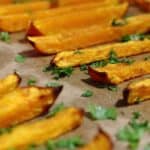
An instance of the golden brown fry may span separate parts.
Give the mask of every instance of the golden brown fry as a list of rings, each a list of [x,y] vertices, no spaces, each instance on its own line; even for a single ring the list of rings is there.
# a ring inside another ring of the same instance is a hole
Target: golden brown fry
[[[143,79],[139,81],[134,82],[130,84],[129,85],[124,92],[124,96],[128,103],[128,104],[132,104],[140,102],[146,100],[150,99],[150,78],[145,78],[147,79]]]
[[[30,37],[28,38],[29,40],[38,51],[45,54],[52,54],[57,53],[63,51],[72,50],[76,50],[82,48],[84,48],[98,44],[102,44],[115,41],[119,41],[120,40],[122,36],[129,34],[144,33],[150,31],[150,23],[149,25],[150,19],[150,14],[145,14],[137,16],[131,17],[130,16],[127,20],[128,23],[122,26],[113,26],[101,27],[98,25],[91,26],[83,29],[78,29],[71,31],[69,30],[63,33],[58,34],[54,35],[45,36],[37,37]]]
[[[142,61],[136,61],[132,64],[128,65],[130,64],[121,63],[117,64],[108,64],[107,66],[98,68],[93,68],[89,67],[89,73],[92,79],[99,82],[109,84],[118,84],[136,77],[142,76],[148,74],[150,74],[150,61],[146,60],[148,61],[140,60]]]
[[[30,26],[28,31],[28,35],[32,36],[47,35],[63,32],[61,31],[68,31],[68,29],[72,29],[77,28],[75,29],[82,27],[86,27],[90,25],[97,24],[101,25],[104,24],[110,24],[114,18],[118,18],[122,17],[125,13],[128,7],[127,3],[124,4],[111,6],[107,6],[102,8],[101,5],[97,7],[92,8],[87,10],[82,10],[75,12],[71,12],[67,14],[59,15],[61,16],[56,16],[53,18],[49,18],[37,20],[33,21],[33,22]]]
[[[150,12],[150,0],[135,0],[139,7],[146,11]]]
[[[92,142],[82,148],[78,149],[81,150],[112,150],[113,149],[113,145],[111,140],[109,136],[105,133],[102,131],[100,131],[100,132],[95,138]]]
[[[47,140],[56,138],[57,137],[63,134],[72,130],[80,125],[82,125],[81,124],[83,120],[83,111],[79,110],[81,109],[73,108],[67,108],[55,115],[54,117],[40,120],[30,123],[28,123],[14,127],[11,133],[1,135],[0,138],[0,150],[7,150],[10,148],[15,148],[18,150],[22,150],[31,144],[39,145],[45,143]]]
[[[66,51],[56,54],[56,55],[52,61],[52,64],[54,64],[59,67],[64,67],[77,66],[85,64],[89,64],[89,63],[101,60],[106,59],[108,58],[111,50],[115,50],[114,51],[117,55],[120,59],[120,57],[124,57],[141,54],[145,53],[150,52],[150,40],[146,40],[142,41],[132,41],[123,43],[107,44],[109,45],[90,47],[92,48],[83,49],[79,50],[79,54],[75,51]]]
[[[54,103],[56,98],[59,94],[61,90],[61,88],[45,88],[31,87],[27,87],[25,88],[18,88],[0,97],[0,127],[7,127],[13,125],[29,120],[46,112],[47,112],[48,108]]]
[[[39,11],[34,12],[29,14],[30,13],[24,12],[26,13],[17,14],[13,14],[2,16],[0,16],[0,29],[4,31],[11,32],[16,32],[20,31],[25,30],[27,29],[31,21],[32,20],[41,19],[57,16],[64,14],[66,14],[72,12],[76,12],[82,10],[88,10],[92,8],[103,6],[109,5],[113,5],[113,3],[110,4],[110,2],[105,3],[99,2],[93,2],[89,3],[83,4],[72,6],[62,7],[54,9],[50,9]],[[29,35],[34,35],[34,30],[31,29],[32,30],[28,31],[29,33]]]
[[[27,12],[30,13],[34,11],[36,11],[48,9],[50,8],[50,3],[47,1],[38,1],[36,2],[27,3],[19,4],[12,4],[1,6],[0,7],[0,15],[4,15],[15,14]]]
[[[107,3],[114,3],[112,2],[118,3],[118,0],[81,0],[83,1],[79,0],[57,0],[55,5],[59,6],[72,5],[77,5],[78,3],[78,5],[82,3],[96,2]]]
[[[0,96],[1,96],[17,88],[20,83],[21,79],[19,76],[19,74],[18,76],[15,72],[15,74],[9,75],[6,77],[2,79],[0,79]]]

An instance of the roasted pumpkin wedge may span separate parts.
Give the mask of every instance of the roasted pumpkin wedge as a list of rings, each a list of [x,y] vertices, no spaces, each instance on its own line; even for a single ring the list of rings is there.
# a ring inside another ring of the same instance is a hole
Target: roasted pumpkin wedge
[[[35,2],[27,3],[16,4],[12,4],[1,6],[0,7],[0,15],[4,15],[15,14],[22,13],[26,12],[31,13],[34,11],[36,11],[48,9],[50,8],[50,3],[47,1],[39,1]]]
[[[51,17],[58,16],[72,12],[76,12],[82,10],[88,10],[92,8],[101,7],[108,5],[113,5],[112,3],[110,4],[110,3],[92,2],[90,3],[82,4],[70,6],[56,8],[54,9],[50,9],[39,11],[34,12],[29,14],[28,12],[23,13],[19,14],[12,14],[8,15],[0,16],[0,29],[3,31],[12,32],[16,32],[20,31],[27,30],[28,27],[31,21],[38,19],[50,18]],[[28,31],[29,33],[29,35],[34,35],[34,30],[31,29],[32,30]]]
[[[115,3],[113,2],[118,3],[118,0],[81,0],[83,1],[79,0],[58,0],[54,3],[57,3],[54,5],[59,6],[72,5],[74,5],[84,3],[95,2],[108,3]]]
[[[61,88],[48,88],[30,87],[26,87],[24,88],[17,88],[12,91],[5,94],[0,97],[0,127],[6,127],[20,123],[31,119],[44,113],[48,111],[49,107],[54,103],[61,90]]]
[[[149,50],[150,44],[150,40],[144,40],[142,41],[132,41],[123,43],[119,43],[109,44],[102,46],[97,46],[89,48],[87,48],[75,51],[66,51],[58,53],[53,59],[51,63],[59,67],[64,68],[64,67],[77,66],[91,63],[97,61],[103,60],[108,58],[111,50],[113,50],[116,54],[119,57],[117,58],[131,56],[145,53],[150,52],[150,48]]]
[[[127,100],[128,104],[132,104],[137,103],[150,99],[150,78],[145,78],[147,79],[143,79],[129,84],[127,88],[125,89],[124,94],[125,100]]]
[[[81,150],[112,150],[113,149],[113,145],[111,140],[109,136],[104,132],[101,130],[100,130],[99,134],[95,137],[93,141],[92,141],[88,144],[84,146],[85,147],[78,149]]]
[[[70,29],[84,27],[95,24],[100,24],[98,25],[105,24],[111,24],[112,20],[115,18],[117,19],[123,16],[125,13],[128,7],[127,3],[124,4],[123,4],[112,6],[106,6],[102,8],[100,4],[99,7],[95,7],[87,10],[82,10],[75,12],[71,12],[67,14],[59,15],[61,16],[55,16],[53,19],[52,17],[44,19],[41,19],[33,21],[30,26],[27,35],[30,36],[48,35],[62,32],[63,31],[68,31]]]
[[[80,29],[71,30],[53,35],[37,37],[28,37],[29,41],[32,43],[35,48],[35,49],[44,54],[53,54],[64,51],[72,50],[76,50],[82,48],[86,48],[90,46],[93,46],[97,44],[102,44],[111,42],[116,41],[120,41],[122,37],[122,36],[130,34],[143,33],[150,31],[150,23],[149,25],[150,19],[150,14],[142,14],[144,15],[140,15],[131,17],[125,20],[129,23],[119,26],[111,26],[103,27],[99,25],[95,25]]]
[[[108,65],[104,67],[96,68],[89,67],[89,73],[92,79],[96,81],[98,81],[102,83],[111,84],[116,84],[116,85],[130,79],[134,78],[148,74],[150,74],[150,62],[149,60],[145,61],[146,60],[141,60],[139,61],[135,61],[134,63],[130,64],[123,63],[115,64],[108,64]]]
[[[22,150],[28,148],[29,145],[32,144],[36,145],[40,145],[46,142],[47,140],[56,138],[57,137],[65,133],[70,131],[79,126],[80,126],[83,120],[83,111],[79,109],[75,108],[67,108],[63,110],[55,115],[54,117],[50,118],[43,119],[28,123],[16,126],[17,127],[12,128],[11,132],[10,133],[6,133],[0,136],[0,146],[1,144],[0,150],[7,150],[10,148],[14,148],[18,150]]]
[[[9,92],[13,91],[15,89],[19,86],[21,79],[19,75],[15,73],[10,75],[9,75],[6,77],[2,79],[0,79],[0,96],[1,96],[8,93]]]

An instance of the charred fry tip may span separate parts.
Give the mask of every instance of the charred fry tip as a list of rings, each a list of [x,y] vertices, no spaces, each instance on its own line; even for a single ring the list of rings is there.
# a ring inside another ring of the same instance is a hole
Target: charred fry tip
[[[110,84],[110,83],[110,81],[109,81],[107,73],[103,72],[98,72],[91,67],[89,66],[88,68],[88,72],[90,76],[92,79],[92,80],[103,83]],[[113,86],[114,84],[115,83],[111,83]]]
[[[20,75],[15,71],[13,74],[17,77],[19,85],[21,83],[22,79]]]
[[[105,135],[105,136],[109,141],[111,143],[109,143],[113,149],[114,145],[110,137],[103,129],[99,128],[99,130],[98,128],[99,134]],[[98,136],[98,135],[96,135],[95,137],[97,140]]]
[[[55,98],[57,98],[63,89],[63,86],[59,86],[59,87],[52,88],[54,93]]]
[[[30,39],[30,35],[31,37],[34,36],[41,36],[43,34],[37,29],[36,29],[33,22],[31,22],[27,31],[26,36],[28,40],[32,43],[34,43],[29,40]]]

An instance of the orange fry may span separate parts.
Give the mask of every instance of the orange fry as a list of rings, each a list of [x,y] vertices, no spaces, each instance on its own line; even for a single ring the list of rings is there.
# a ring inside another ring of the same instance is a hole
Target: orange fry
[[[0,149],[3,150],[7,150],[10,148],[14,148],[18,150],[22,150],[27,148],[30,144],[40,145],[44,143],[48,140],[50,139],[54,139],[59,136],[76,128],[81,125],[81,124],[83,120],[83,111],[79,109],[75,108],[66,108],[54,116],[55,117],[43,119],[28,123],[16,126],[17,127],[14,127],[10,133],[7,133],[0,136]]]

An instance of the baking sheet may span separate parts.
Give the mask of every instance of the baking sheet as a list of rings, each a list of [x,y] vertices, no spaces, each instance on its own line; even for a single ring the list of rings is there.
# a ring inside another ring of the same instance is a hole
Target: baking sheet
[[[90,102],[98,104],[105,107],[112,107],[114,106],[118,108],[119,114],[117,121],[108,121],[110,120],[102,121],[92,121],[85,117],[84,123],[81,127],[70,133],[60,138],[76,135],[81,135],[85,141],[91,140],[95,135],[100,127],[109,133],[113,140],[114,146],[114,150],[127,150],[127,146],[126,143],[116,141],[115,136],[117,130],[125,125],[129,120],[131,116],[132,112],[137,111],[142,112],[143,118],[150,121],[150,108],[149,110],[150,101],[148,101],[138,104],[140,105],[125,106],[122,100],[122,90],[126,87],[129,82],[126,82],[120,85],[119,86],[119,90],[116,92],[108,91],[107,89],[103,89],[99,88],[97,84],[90,80],[88,75],[85,73],[80,71],[77,67],[70,78],[64,78],[58,81],[54,81],[50,73],[46,73],[41,70],[45,67],[50,63],[51,56],[42,56],[34,50],[31,45],[24,40],[24,33],[11,34],[12,39],[10,44],[2,42],[0,42],[0,77],[3,77],[16,71],[19,73],[23,80],[21,85],[26,85],[29,78],[33,76],[37,81],[37,85],[41,85],[45,86],[46,82],[58,82],[64,85],[63,90],[58,99],[56,103],[64,102],[66,106],[75,106],[85,108]],[[26,61],[23,63],[15,63],[15,57],[18,53],[27,57]],[[93,96],[89,98],[84,98],[80,95],[87,89],[88,89],[94,92]],[[139,150],[142,150],[144,144],[150,142],[150,135],[146,135],[142,140],[140,145]],[[128,14],[136,14],[140,12],[135,8],[131,8]],[[140,58],[146,56],[144,55],[136,58]],[[133,80],[138,80],[138,78]],[[42,149],[41,147],[38,149]]]

